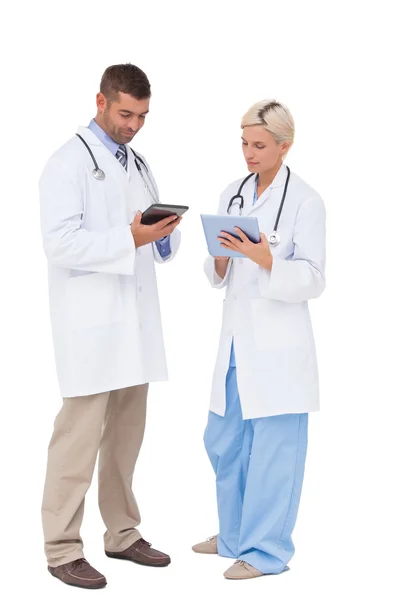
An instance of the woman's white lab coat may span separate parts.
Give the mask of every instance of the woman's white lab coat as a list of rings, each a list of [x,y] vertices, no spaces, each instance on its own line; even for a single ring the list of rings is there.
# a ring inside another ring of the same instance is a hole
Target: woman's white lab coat
[[[83,143],[75,136],[54,154],[46,165],[40,181],[41,220],[44,249],[48,259],[50,308],[56,364],[62,397],[71,397],[98,393],[168,378],[163,338],[154,261],[164,263],[154,243],[136,249],[129,226],[137,210],[144,210],[154,202],[143,184],[135,164],[132,152],[128,150],[128,164],[127,171],[88,128],[79,128],[78,132],[90,146],[100,167],[107,175],[102,182],[92,176],[93,162]],[[171,260],[176,254],[180,241],[180,233],[176,229],[171,238]]]
[[[225,279],[221,280],[215,272],[213,256],[205,261],[205,273],[214,288],[226,287],[220,340],[212,384],[210,410],[221,416],[226,412],[225,379],[229,363],[232,338],[234,339],[238,386],[244,420],[288,413],[301,413],[319,410],[319,389],[317,359],[308,305],[308,301],[321,295],[325,287],[325,208],[321,197],[307,184],[292,172],[278,229],[282,242],[271,250],[273,255],[273,267],[270,273],[246,257],[230,259]],[[250,178],[243,188],[244,203],[243,216],[257,216],[260,230],[268,236],[272,231],[281,200],[287,173],[286,166],[282,166],[272,183],[253,206],[254,178]],[[230,198],[237,193],[240,181],[235,181],[221,195],[218,214],[226,214]]]

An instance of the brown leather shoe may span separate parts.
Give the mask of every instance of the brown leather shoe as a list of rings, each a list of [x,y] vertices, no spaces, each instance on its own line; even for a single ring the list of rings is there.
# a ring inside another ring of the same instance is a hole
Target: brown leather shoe
[[[81,558],[65,564],[55,567],[48,566],[49,572],[55,577],[59,579],[68,585],[89,589],[98,589],[106,586],[107,582],[104,576],[93,568],[85,559]]]
[[[127,560],[143,565],[157,567],[163,567],[169,565],[171,561],[170,557],[166,554],[151,548],[151,545],[142,538],[141,538],[124,551],[116,553],[107,551],[105,552],[108,557]]]

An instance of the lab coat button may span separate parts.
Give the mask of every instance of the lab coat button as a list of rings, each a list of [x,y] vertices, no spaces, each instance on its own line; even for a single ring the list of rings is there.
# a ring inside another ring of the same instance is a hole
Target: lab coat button
[[[143,290],[142,286],[139,286],[138,289],[139,292],[142,292],[142,288]]]

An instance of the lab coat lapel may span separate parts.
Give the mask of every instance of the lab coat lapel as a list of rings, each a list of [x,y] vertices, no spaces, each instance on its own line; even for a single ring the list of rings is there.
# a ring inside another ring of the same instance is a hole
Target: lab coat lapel
[[[247,216],[252,208],[254,195],[255,183],[255,176],[249,179],[245,184],[243,188],[242,193],[244,201],[243,211],[242,212],[242,216]]]
[[[283,194],[283,187],[286,181],[287,169],[283,163],[270,186],[267,188],[253,205],[254,189],[254,180],[252,180],[252,189],[251,204],[246,204],[245,200],[245,207],[249,209],[243,214],[250,216],[253,211],[257,210],[263,206],[271,196],[271,192],[276,189],[281,188]]]
[[[89,128],[80,126],[78,129],[77,133],[84,138],[84,140],[90,145],[88,146],[100,147],[104,147],[104,146],[97,136],[92,132]]]
[[[127,174],[129,182],[130,180],[131,182],[132,178],[136,177],[138,171],[135,162],[135,157],[132,150],[130,146],[125,146],[127,151]]]
[[[90,147],[100,168],[105,172],[106,176],[112,173],[122,182],[126,182],[128,179],[128,173],[129,173],[109,150],[97,137],[89,128],[83,127],[79,127],[78,132]],[[129,164],[129,153],[128,155],[128,166]],[[130,152],[128,147],[126,147],[127,151]]]

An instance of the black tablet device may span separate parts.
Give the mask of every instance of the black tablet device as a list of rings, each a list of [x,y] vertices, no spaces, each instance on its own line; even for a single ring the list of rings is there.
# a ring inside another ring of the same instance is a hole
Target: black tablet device
[[[143,212],[142,216],[141,223],[147,225],[151,225],[160,221],[161,220],[170,216],[176,215],[178,217],[184,214],[188,210],[189,206],[175,205],[169,204],[155,203]]]

